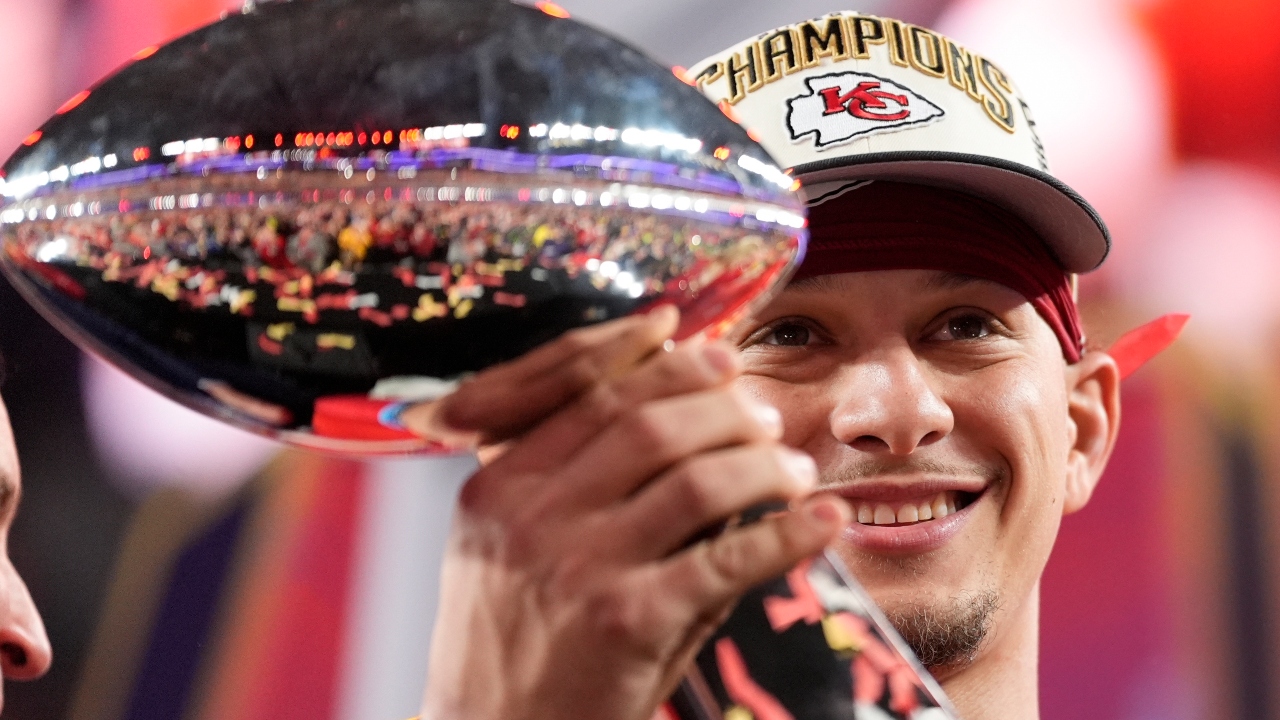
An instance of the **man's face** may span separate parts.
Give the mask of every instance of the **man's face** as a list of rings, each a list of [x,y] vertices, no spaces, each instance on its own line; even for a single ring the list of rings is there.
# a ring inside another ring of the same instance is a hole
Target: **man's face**
[[[1055,335],[1021,294],[995,283],[936,271],[898,270],[823,276],[791,285],[733,339],[742,347],[745,372],[739,387],[782,411],[786,442],[813,455],[820,469],[822,486],[848,499],[858,519],[839,546],[840,555],[929,665],[937,669],[961,666],[973,657],[988,630],[998,634],[1002,622],[1029,598],[1046,562],[1063,513],[1066,470],[1077,432],[1068,412],[1071,375]]]
[[[17,453],[7,411],[0,401],[0,671],[5,679],[29,680],[39,677],[47,671],[51,661],[51,649],[42,621],[25,584],[10,560],[7,549],[8,534],[16,512],[21,491],[20,473]]]

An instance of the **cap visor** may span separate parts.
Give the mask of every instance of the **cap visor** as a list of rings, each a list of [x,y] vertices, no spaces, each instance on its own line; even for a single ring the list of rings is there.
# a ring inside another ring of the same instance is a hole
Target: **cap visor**
[[[1046,173],[1017,163],[984,156],[955,153],[904,151],[847,156],[792,167],[791,174],[800,180],[810,201],[839,194],[845,184],[868,180],[884,180],[919,183],[965,192],[1005,208],[1021,219],[1044,240],[1067,272],[1084,273],[1096,269],[1110,251],[1110,235],[1098,213],[1072,189]]]

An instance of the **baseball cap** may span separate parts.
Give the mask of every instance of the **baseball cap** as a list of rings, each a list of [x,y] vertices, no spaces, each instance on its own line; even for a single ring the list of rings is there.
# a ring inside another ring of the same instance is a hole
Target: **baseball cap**
[[[1081,196],[1051,174],[1031,111],[1009,76],[987,58],[934,31],[894,19],[842,11],[772,30],[733,46],[692,66],[689,79],[731,117],[743,124],[783,168],[800,181],[809,205],[821,204],[873,180],[928,184],[982,198],[1014,214],[1040,237],[1067,273],[1089,272],[1099,266],[1110,250],[1110,236],[1100,216]]]

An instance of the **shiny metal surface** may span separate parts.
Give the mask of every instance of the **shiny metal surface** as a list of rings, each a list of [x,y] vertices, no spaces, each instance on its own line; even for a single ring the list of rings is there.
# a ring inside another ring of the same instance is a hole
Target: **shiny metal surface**
[[[422,449],[395,426],[394,402],[433,397],[467,374],[512,358],[569,329],[672,302],[684,311],[681,336],[721,331],[786,274],[804,247],[804,212],[791,182],[741,128],[670,72],[608,36],[546,10],[491,0],[298,0],[255,5],[162,47],[144,50],[133,63],[66,104],[4,164],[0,226],[4,268],[22,293],[73,338],[178,401],[251,430],[305,445],[354,453]]]

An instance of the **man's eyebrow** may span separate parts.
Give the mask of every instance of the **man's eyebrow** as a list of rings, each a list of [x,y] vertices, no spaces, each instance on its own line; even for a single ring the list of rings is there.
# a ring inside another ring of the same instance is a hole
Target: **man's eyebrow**
[[[924,283],[923,290],[952,290],[967,287],[976,283],[989,283],[993,281],[962,273],[946,271],[931,275]]]
[[[786,289],[790,290],[809,291],[819,291],[836,288],[836,283],[833,279],[835,275],[816,275],[792,282],[787,285]]]

